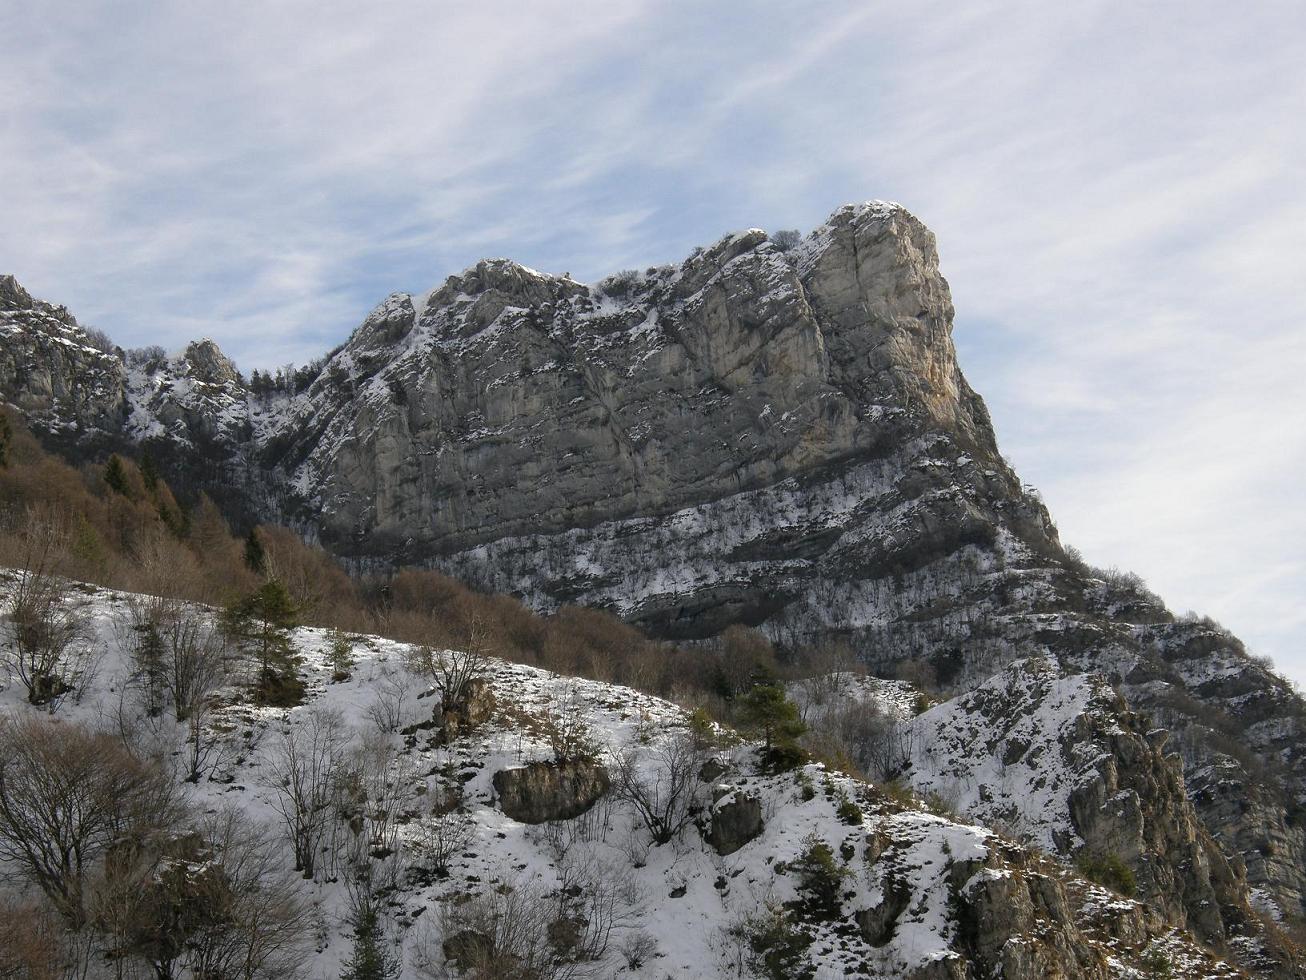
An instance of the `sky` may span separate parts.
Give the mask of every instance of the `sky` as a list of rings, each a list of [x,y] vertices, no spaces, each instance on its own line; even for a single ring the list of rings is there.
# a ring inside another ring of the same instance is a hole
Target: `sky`
[[[1306,12],[1299,2],[1203,2],[678,2],[225,2],[221,4],[0,0],[0,269],[128,347],[211,336],[246,370],[308,360],[340,342],[387,293],[424,290],[483,257],[501,256],[590,282],[618,269],[671,262],[737,228],[813,228],[841,203],[877,198],[900,201],[934,229],[957,311],[954,334],[964,372],[991,406],[1003,452],[1046,499],[1062,535],[1094,564],[1136,570],[1175,610],[1211,614],[1300,683],[1306,680],[1306,417],[1298,390],[1306,367]]]

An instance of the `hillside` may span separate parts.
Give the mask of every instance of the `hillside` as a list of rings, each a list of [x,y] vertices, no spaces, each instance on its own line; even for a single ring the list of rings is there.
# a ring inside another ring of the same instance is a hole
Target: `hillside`
[[[508,956],[487,976],[580,977],[886,976],[1151,977],[1164,965],[1177,977],[1239,976],[1148,907],[1088,883],[1034,851],[813,763],[769,776],[758,769],[758,745],[692,720],[682,708],[627,688],[570,678],[488,657],[458,732],[413,648],[373,636],[348,636],[347,677],[338,638],[321,629],[298,628],[291,636],[306,690],[304,704],[286,709],[253,704],[229,646],[205,708],[179,724],[171,707],[151,714],[148,677],[140,673],[141,625],[153,614],[189,621],[205,636],[214,628],[210,612],[88,586],[75,588],[68,602],[87,626],[72,687],[52,708],[33,708],[13,682],[0,695],[6,718],[0,736],[32,724],[72,745],[78,727],[115,731],[141,758],[158,757],[185,799],[167,835],[139,838],[136,891],[158,902],[202,910],[217,885],[279,896],[279,912],[267,913],[257,975],[336,977],[354,953],[348,918],[365,894],[379,911],[384,946],[402,957],[404,978],[440,976],[491,951]],[[222,941],[241,950],[239,927],[200,916],[161,919],[144,939],[129,929],[103,935],[127,970],[144,969],[144,952],[176,954],[167,969],[179,970]],[[312,788],[320,780],[308,871],[301,872],[286,836],[287,785]],[[673,773],[685,824],[660,846],[637,814],[630,785],[665,799]],[[111,887],[124,872],[120,844],[86,869],[97,890]],[[247,840],[266,842],[251,885]],[[25,756],[0,760],[0,772],[15,784]],[[434,662],[458,661],[459,653],[445,650]]]

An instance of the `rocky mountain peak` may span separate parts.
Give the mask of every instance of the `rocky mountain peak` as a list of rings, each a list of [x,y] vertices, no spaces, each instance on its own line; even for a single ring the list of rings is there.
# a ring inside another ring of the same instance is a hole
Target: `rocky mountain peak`
[[[13,274],[0,275],[0,309],[9,310],[24,310],[31,309],[34,303],[33,298],[17,281]]]
[[[952,340],[953,305],[933,234],[902,206],[872,202],[845,206],[787,252],[755,229],[726,236],[677,265],[616,274],[590,286],[497,258],[480,262],[426,293],[388,296],[302,391],[253,397],[216,346],[202,341],[157,370],[131,369],[8,280],[0,288],[15,309],[0,310],[0,389],[52,443],[150,448],[190,490],[204,489],[242,520],[288,523],[360,567],[424,564],[548,611],[570,603],[606,608],[660,637],[699,644],[740,622],[789,647],[841,648],[882,676],[908,670],[955,698],[966,717],[1014,714],[1078,697],[1083,705],[1037,730],[1049,753],[1098,752],[1059,780],[1057,849],[1098,845],[1157,866],[1138,880],[1169,897],[1169,910],[1219,937],[1241,920],[1245,879],[1268,907],[1294,916],[1306,911],[1306,704],[1216,626],[1175,618],[1158,599],[1125,579],[1088,568],[1062,549],[1049,513],[1000,457],[987,410],[963,377]],[[942,778],[963,783],[992,764],[1020,773],[1019,759],[965,754]],[[1180,735],[1181,761],[1150,745],[1143,711]],[[1017,660],[1048,665],[999,680],[1021,697],[980,688]],[[996,722],[983,729],[984,742],[1012,746],[1024,735]],[[1026,806],[1033,794],[1013,792],[1001,805]],[[1201,902],[1233,910],[1208,922]],[[1125,822],[1110,808],[1133,793]],[[1124,695],[1129,711],[1107,702],[1106,690]]]
[[[212,385],[230,385],[239,383],[239,373],[234,364],[221,350],[213,340],[206,338],[188,344],[181,358],[193,380]]]

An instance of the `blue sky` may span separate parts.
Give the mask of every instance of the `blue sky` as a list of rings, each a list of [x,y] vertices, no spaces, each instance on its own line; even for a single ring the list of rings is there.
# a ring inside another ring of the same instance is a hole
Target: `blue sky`
[[[501,255],[585,281],[617,269],[671,261],[735,228],[812,228],[840,203],[876,197],[901,201],[935,229],[957,309],[955,335],[967,376],[992,407],[1002,448],[1049,503],[1063,535],[1094,563],[1136,569],[1175,609],[1210,613],[1306,682],[1306,425],[1298,391],[1306,362],[1306,14],[1299,3],[718,3],[276,3],[170,4],[0,0],[0,181],[5,190],[0,267],[128,346],[212,336],[246,369],[309,359],[341,340],[387,292],[426,289],[482,256]]]

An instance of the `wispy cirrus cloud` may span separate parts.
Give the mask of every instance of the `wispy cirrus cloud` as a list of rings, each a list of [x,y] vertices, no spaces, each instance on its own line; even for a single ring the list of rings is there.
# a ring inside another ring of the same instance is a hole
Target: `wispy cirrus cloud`
[[[1226,5],[996,2],[963,5],[602,3],[356,4],[97,5],[60,1],[5,9],[0,44],[0,177],[6,192],[0,266],[130,345],[212,335],[247,368],[309,358],[341,339],[377,299],[395,289],[422,289],[488,253],[591,279],[618,268],[668,261],[734,227],[813,226],[840,202],[882,196],[905,202],[935,229],[958,309],[956,337],[968,375],[993,408],[1002,444],[1026,479],[1042,488],[1066,538],[1095,562],[1136,568],[1174,605],[1213,613],[1296,676],[1306,680],[1306,522],[1298,502],[1306,470],[1306,436],[1295,388],[1306,364],[1306,278],[1299,273],[1306,247],[1306,83],[1298,67],[1306,23],[1296,3],[1261,3],[1231,14]]]

